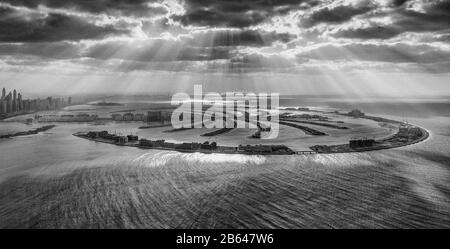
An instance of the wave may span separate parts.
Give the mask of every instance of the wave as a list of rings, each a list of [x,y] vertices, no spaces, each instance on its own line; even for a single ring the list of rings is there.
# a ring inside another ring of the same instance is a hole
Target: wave
[[[196,164],[200,163],[205,164],[209,164],[213,163],[218,164],[224,164],[228,163],[233,164],[243,164],[258,165],[262,164],[266,162],[266,157],[262,156],[254,155],[224,154],[215,154],[193,153],[169,152],[163,151],[165,152],[150,153],[146,153],[134,159],[132,162],[138,166],[155,167],[163,166],[169,164],[174,163],[181,162],[189,164]]]

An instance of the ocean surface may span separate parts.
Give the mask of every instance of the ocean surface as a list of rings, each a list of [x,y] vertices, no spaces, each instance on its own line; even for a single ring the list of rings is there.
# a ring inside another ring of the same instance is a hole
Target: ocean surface
[[[430,131],[431,137],[422,143],[400,148],[373,152],[323,155],[273,156],[226,155],[214,154],[188,154],[168,151],[148,150],[97,143],[71,136],[73,132],[103,128],[87,124],[61,124],[47,132],[36,135],[0,140],[0,228],[436,228],[450,228],[450,104],[448,100],[430,101],[426,100],[384,101],[366,103],[354,100],[311,101],[290,99],[280,103],[286,106],[319,106],[326,109],[350,109],[357,106],[366,112],[418,124]],[[139,132],[136,125],[114,124],[110,129],[135,132]],[[0,125],[0,131],[12,130],[25,128],[5,123]],[[151,137],[153,130],[149,129],[141,132]],[[301,135],[296,140],[303,141]]]

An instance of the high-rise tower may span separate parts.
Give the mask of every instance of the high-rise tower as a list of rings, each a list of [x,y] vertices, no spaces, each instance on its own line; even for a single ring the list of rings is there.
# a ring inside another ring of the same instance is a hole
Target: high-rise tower
[[[19,112],[23,110],[23,105],[22,96],[19,92],[17,102],[17,111]]]
[[[13,91],[12,109],[12,112],[17,112],[17,92],[15,88]]]
[[[11,113],[12,111],[12,94],[10,91],[6,98],[7,104],[7,113]]]
[[[5,93],[5,88],[3,88],[2,95],[0,97],[0,114],[6,114],[6,108]]]

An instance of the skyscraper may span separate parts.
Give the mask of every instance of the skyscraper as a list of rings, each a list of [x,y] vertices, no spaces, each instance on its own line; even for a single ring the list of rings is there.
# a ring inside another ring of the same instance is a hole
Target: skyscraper
[[[19,92],[17,102],[17,111],[20,112],[24,109],[23,108],[22,96]]]
[[[6,96],[6,92],[5,88],[3,88],[2,92],[2,96],[4,100]]]
[[[3,88],[2,93],[2,95],[0,97],[0,115],[3,114],[5,114],[4,110],[4,106],[5,92],[5,88]]]
[[[15,88],[13,91],[12,109],[12,112],[17,112],[17,93]]]
[[[6,98],[7,106],[7,112],[8,114],[12,112],[12,94],[10,91]]]
[[[4,97],[1,98],[0,107],[0,114],[7,114],[7,110],[6,108],[7,106],[6,101]]]
[[[2,96],[0,96],[0,115],[5,114],[6,114],[5,105],[5,98],[2,94]]]

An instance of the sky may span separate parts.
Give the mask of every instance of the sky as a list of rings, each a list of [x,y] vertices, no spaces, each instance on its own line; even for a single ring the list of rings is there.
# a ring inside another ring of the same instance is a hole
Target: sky
[[[232,91],[277,92],[281,94],[334,94],[368,96],[427,96],[450,95],[450,0],[336,0],[104,0],[100,1],[82,0],[0,0],[0,87],[15,88],[27,94],[64,94],[83,93],[140,94],[190,92],[193,84],[202,84],[205,91]]]

